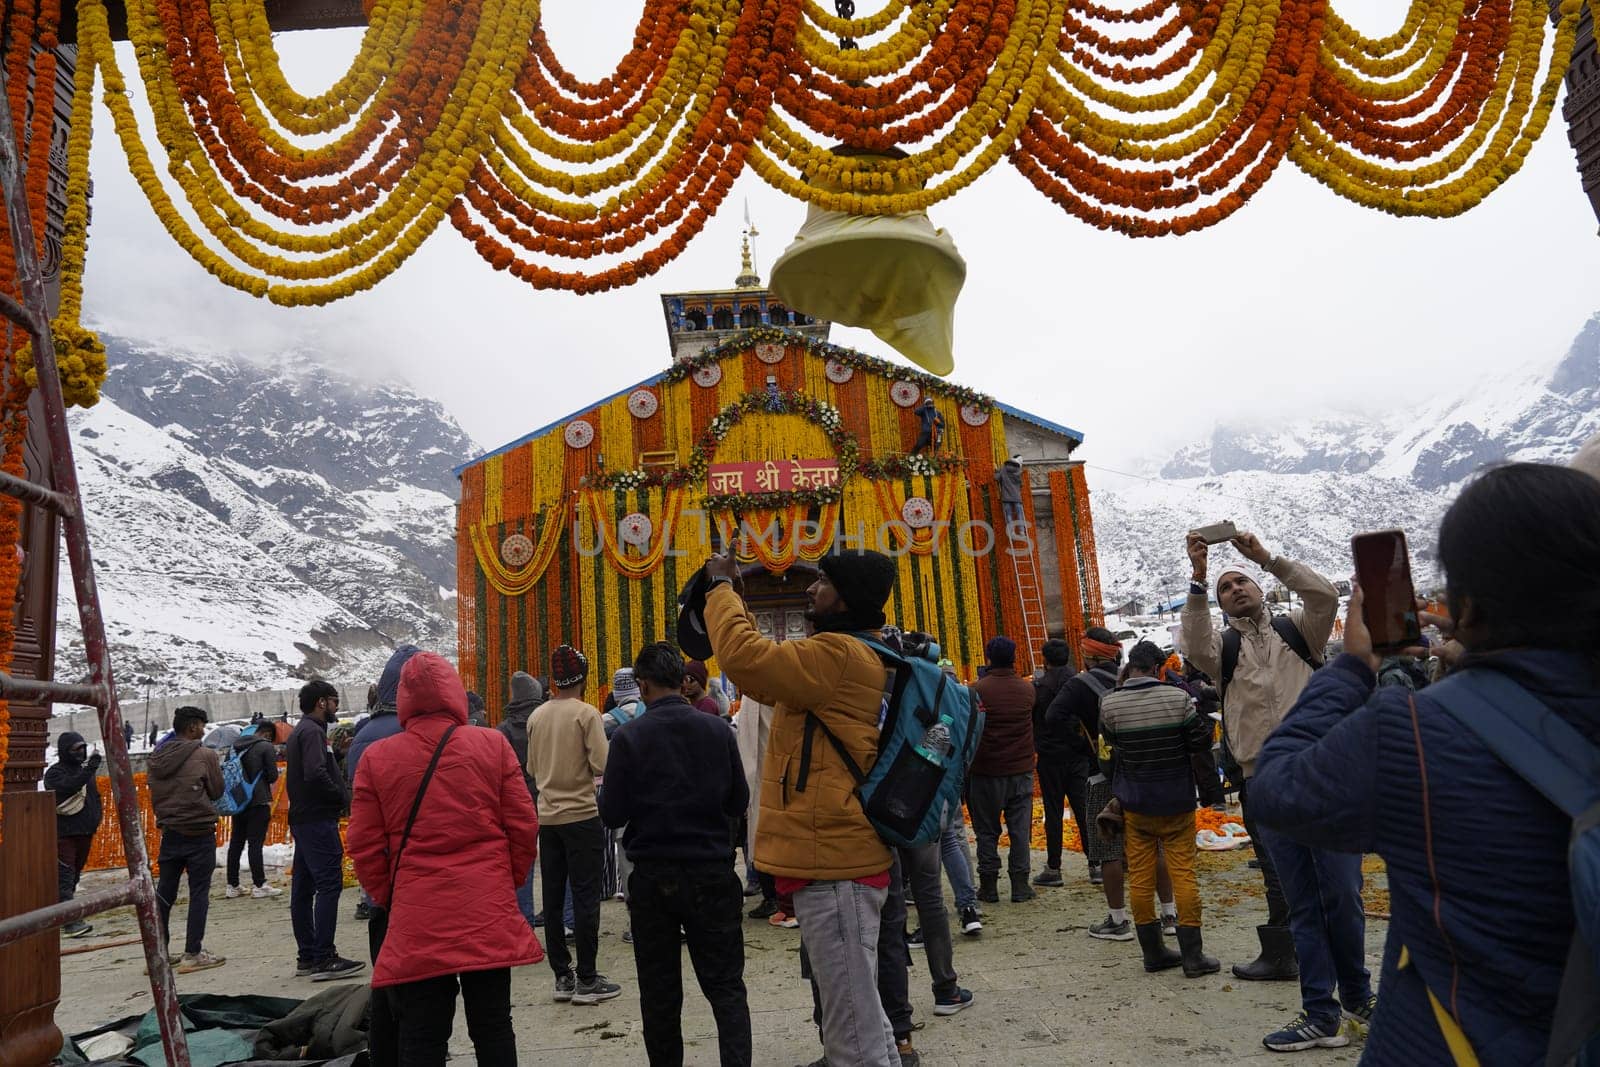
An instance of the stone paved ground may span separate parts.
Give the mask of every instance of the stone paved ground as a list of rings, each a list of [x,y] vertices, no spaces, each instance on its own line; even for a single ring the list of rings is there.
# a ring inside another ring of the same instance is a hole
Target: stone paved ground
[[[1146,976],[1135,944],[1088,939],[1085,927],[1105,914],[1100,893],[1088,885],[1082,855],[1067,855],[1068,888],[1042,891],[1036,902],[988,905],[981,938],[957,937],[956,962],[963,983],[976,993],[976,1005],[954,1017],[935,1018],[925,965],[915,957],[911,980],[922,1062],[930,1067],[1080,1063],[1141,1065],[1266,1060],[1275,1056],[1260,1045],[1261,1034],[1285,1022],[1299,1007],[1293,983],[1245,983],[1230,978],[1227,965],[1255,956],[1254,926],[1264,916],[1257,873],[1244,867],[1249,852],[1202,854],[1201,892],[1206,904],[1207,948],[1224,962],[1223,974],[1187,981],[1178,970]],[[623,996],[599,1006],[575,1007],[550,1001],[551,973],[546,965],[521,969],[513,977],[513,1008],[523,1061],[575,1067],[644,1064],[631,950],[619,939],[625,922],[621,903],[603,905],[600,969],[625,987]],[[179,977],[180,991],[311,996],[322,986],[292,976],[293,948],[285,896],[276,900],[222,899],[219,891],[213,902],[206,947],[229,957],[223,968]],[[758,1065],[807,1064],[821,1053],[810,1020],[810,989],[798,976],[798,933],[746,921],[747,978]],[[150,1001],[138,945],[70,956],[63,960],[63,996],[56,1020],[68,1034],[148,1008]],[[714,1024],[686,963],[684,1025],[688,1064],[716,1064]],[[342,903],[340,942],[349,956],[365,946],[364,929],[348,918],[356,895],[351,890]],[[135,932],[130,912],[101,916],[95,938]],[[1360,1053],[1359,1041],[1348,1048],[1302,1054],[1310,1063],[1352,1063]],[[1369,966],[1376,972],[1387,923],[1373,918],[1368,925]],[[458,1016],[452,1048],[457,1062],[473,1062],[463,1017]]]

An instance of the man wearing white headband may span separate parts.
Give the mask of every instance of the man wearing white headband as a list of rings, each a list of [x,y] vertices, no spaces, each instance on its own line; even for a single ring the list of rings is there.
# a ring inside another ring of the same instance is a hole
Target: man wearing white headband
[[[1275,1052],[1347,1045],[1342,1016],[1369,1023],[1375,1003],[1365,959],[1360,857],[1308,848],[1255,824],[1249,812],[1249,780],[1262,745],[1293,705],[1321,662],[1338,608],[1338,593],[1332,583],[1305,566],[1268,552],[1254,534],[1241,531],[1231,543],[1254,567],[1231,563],[1216,569],[1214,593],[1226,619],[1220,629],[1213,628],[1208,603],[1208,547],[1203,536],[1190,532],[1185,545],[1193,569],[1189,595],[1182,612],[1182,637],[1188,657],[1215,680],[1222,695],[1226,753],[1240,770],[1229,775],[1239,784],[1245,823],[1257,847],[1268,899],[1269,921],[1257,929],[1263,951],[1257,961],[1232,967],[1236,977],[1252,980],[1300,978],[1303,1012],[1285,1027],[1266,1036],[1263,1043]],[[1266,608],[1256,566],[1265,570],[1302,599],[1300,607],[1277,619]]]

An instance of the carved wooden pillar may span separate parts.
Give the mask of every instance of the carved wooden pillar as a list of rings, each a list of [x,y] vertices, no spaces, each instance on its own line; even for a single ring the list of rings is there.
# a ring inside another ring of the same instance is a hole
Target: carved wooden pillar
[[[5,834],[0,844],[0,915],[13,915],[56,902],[57,891],[54,797],[37,791],[49,743],[50,707],[12,702],[10,706],[9,756],[3,776]],[[62,1036],[52,1016],[60,997],[59,933],[53,930],[0,949],[0,1064],[47,1064],[60,1048]],[[21,583],[11,608],[17,633],[9,671],[16,677],[47,679],[53,675],[58,565],[59,524],[53,513],[24,506],[20,542],[25,555]],[[50,175],[46,229],[46,262],[53,312],[65,197],[65,145],[69,124],[76,46],[58,48],[58,71],[53,104],[57,117],[49,153],[32,153],[35,160],[48,160]],[[51,486],[49,447],[37,393],[29,401],[29,423],[24,452],[27,478]]]

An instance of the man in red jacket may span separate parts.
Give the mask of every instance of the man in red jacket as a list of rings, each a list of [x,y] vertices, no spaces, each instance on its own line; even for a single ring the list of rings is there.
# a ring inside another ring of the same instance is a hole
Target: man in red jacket
[[[977,841],[977,858],[980,877],[979,901],[997,903],[999,869],[998,840],[1002,813],[1010,839],[1008,864],[1011,881],[1011,901],[1024,902],[1036,896],[1029,884],[1034,762],[1033,711],[1035,692],[1031,682],[1018,676],[1015,670],[1015,642],[1003,635],[992,638],[986,645],[987,670],[974,687],[988,716],[971,766],[967,800]]]

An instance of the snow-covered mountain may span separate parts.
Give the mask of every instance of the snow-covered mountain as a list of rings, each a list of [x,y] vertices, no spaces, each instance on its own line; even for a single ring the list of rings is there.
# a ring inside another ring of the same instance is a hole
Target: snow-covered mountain
[[[1090,470],[1102,582],[1107,603],[1115,606],[1137,597],[1147,606],[1187,590],[1188,565],[1183,550],[1183,534],[1196,526],[1228,518],[1261,535],[1270,548],[1311,563],[1332,577],[1350,572],[1349,537],[1357,531],[1397,527],[1407,530],[1419,588],[1438,581],[1434,541],[1438,521],[1465,479],[1484,464],[1505,459],[1564,461],[1600,429],[1600,317],[1599,313],[1582,328],[1566,353],[1558,358],[1523,360],[1520,366],[1451,389],[1425,384],[1438,398],[1374,417],[1330,413],[1323,418],[1220,424],[1207,439],[1187,447],[1147,471],[1144,480]],[[1398,379],[1383,386],[1390,391],[1412,387]]]
[[[396,642],[411,641],[451,655],[454,651],[454,465],[478,449],[442,407],[395,383],[372,385],[341,376],[302,354],[287,354],[271,366],[223,356],[171,352],[107,336],[110,371],[100,404],[70,414],[77,461],[90,521],[97,576],[119,678],[130,681],[148,675],[174,692],[288,687],[313,673],[340,681],[371,681]],[[82,671],[81,634],[64,561],[59,612],[62,678]]]

